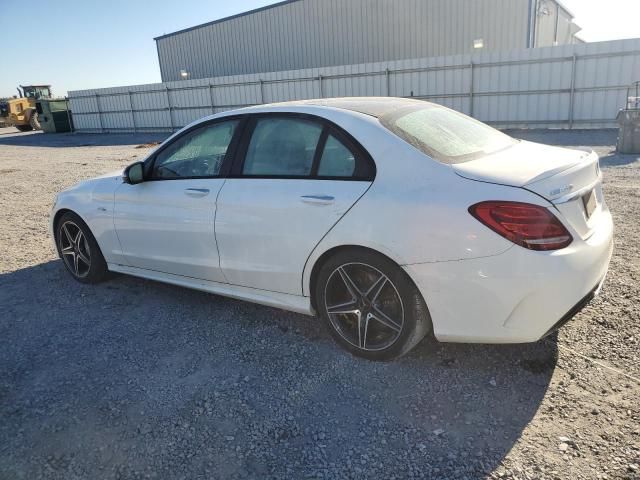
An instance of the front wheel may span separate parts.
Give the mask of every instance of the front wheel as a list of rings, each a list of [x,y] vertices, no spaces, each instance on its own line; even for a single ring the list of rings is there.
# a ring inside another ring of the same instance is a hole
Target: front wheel
[[[372,360],[387,360],[401,356],[411,350],[431,329],[431,321],[428,310],[421,295],[407,274],[397,265],[387,258],[372,251],[357,249],[349,249],[338,253],[329,259],[320,269],[316,284],[316,306],[334,339],[353,354]]]
[[[108,272],[106,263],[98,245],[89,228],[79,216],[71,212],[65,212],[56,224],[56,243],[59,254],[68,272],[72,275],[74,279],[82,283],[97,283],[104,279]]]
[[[38,112],[34,111],[31,116],[29,122],[30,127],[34,130],[36,131],[41,130],[41,126],[39,121],[39,117]]]

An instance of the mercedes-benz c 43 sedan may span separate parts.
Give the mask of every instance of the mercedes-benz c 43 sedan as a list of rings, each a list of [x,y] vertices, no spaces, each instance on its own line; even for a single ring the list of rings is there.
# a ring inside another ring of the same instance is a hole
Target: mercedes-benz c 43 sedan
[[[612,252],[612,219],[603,197],[597,154],[519,141],[462,114],[424,101],[393,98],[345,98],[302,101],[253,107],[214,115],[193,123],[169,138],[144,160],[115,173],[85,181],[58,194],[51,216],[51,230],[65,267],[76,280],[90,284],[103,279],[110,270],[321,317],[338,343],[353,353],[371,359],[389,359],[406,353],[428,333],[440,341],[502,343],[537,341],[571,317],[597,293],[605,277]]]

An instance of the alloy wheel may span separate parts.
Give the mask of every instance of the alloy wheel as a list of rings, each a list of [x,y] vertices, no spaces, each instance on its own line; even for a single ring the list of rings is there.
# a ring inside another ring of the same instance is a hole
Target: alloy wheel
[[[336,332],[345,340],[354,346],[365,351],[374,351],[383,350],[391,346],[400,336],[404,322],[404,308],[400,294],[394,284],[386,275],[376,268],[364,263],[348,263],[337,267],[328,278],[325,287],[325,308],[329,319]]]
[[[66,221],[61,226],[59,232],[60,251],[62,255],[63,260],[70,271],[78,278],[83,278],[87,276],[90,270],[91,264],[91,258],[90,249],[86,237],[79,226],[75,223],[71,221]]]

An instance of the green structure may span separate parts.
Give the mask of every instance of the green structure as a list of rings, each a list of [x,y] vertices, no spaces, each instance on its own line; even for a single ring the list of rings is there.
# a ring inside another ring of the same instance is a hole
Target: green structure
[[[38,113],[38,118],[43,131],[49,133],[54,133],[69,132],[73,130],[73,124],[71,112],[68,108],[68,102],[64,99],[42,99],[37,101],[36,105],[36,109]]]

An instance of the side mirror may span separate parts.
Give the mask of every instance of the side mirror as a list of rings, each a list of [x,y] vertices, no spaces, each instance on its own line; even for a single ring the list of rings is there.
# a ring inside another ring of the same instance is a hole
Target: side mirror
[[[144,162],[137,162],[132,164],[125,169],[123,173],[123,179],[124,183],[133,185],[141,183],[144,181]]]

